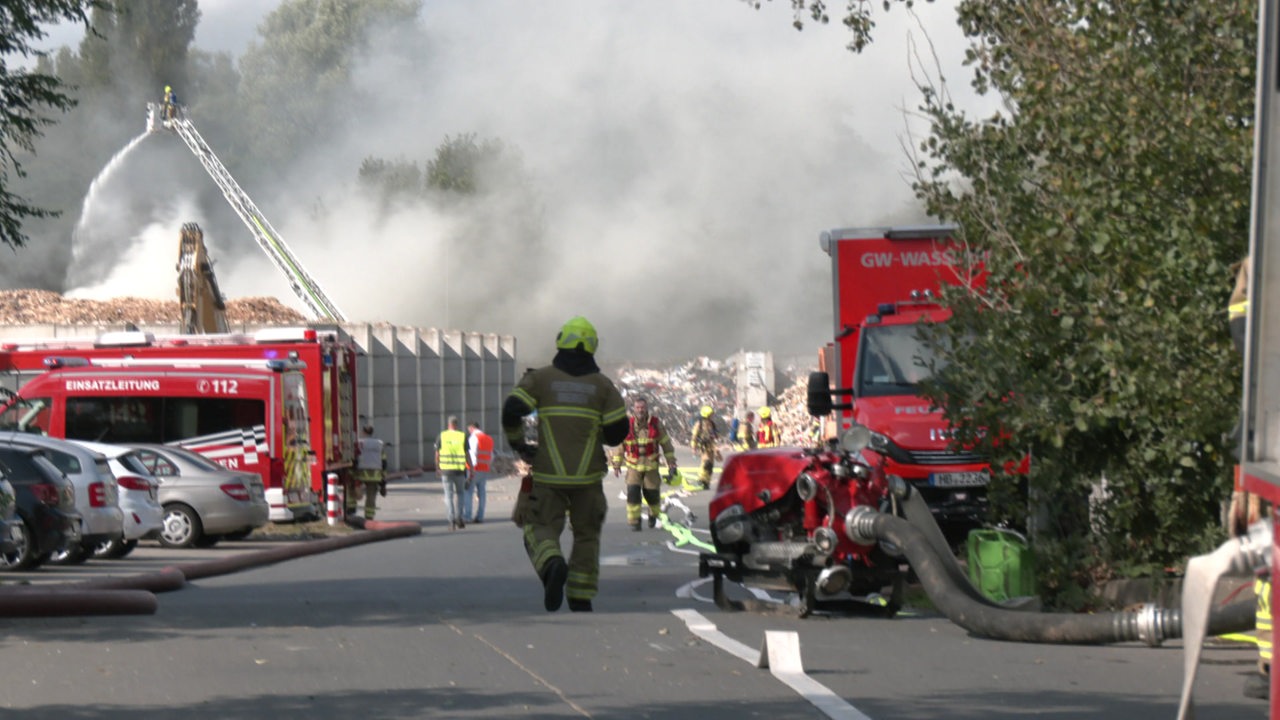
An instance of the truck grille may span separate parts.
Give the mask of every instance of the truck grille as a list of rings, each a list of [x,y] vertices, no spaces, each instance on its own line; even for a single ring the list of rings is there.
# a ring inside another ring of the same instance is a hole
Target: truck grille
[[[975,453],[958,453],[944,450],[938,451],[912,450],[908,452],[912,464],[923,465],[975,464],[985,462],[985,458]]]

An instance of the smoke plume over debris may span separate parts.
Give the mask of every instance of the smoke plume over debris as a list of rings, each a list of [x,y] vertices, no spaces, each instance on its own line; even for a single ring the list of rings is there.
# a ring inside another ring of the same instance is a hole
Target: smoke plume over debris
[[[843,27],[791,28],[787,3],[768,3],[757,12],[737,2],[443,0],[425,3],[418,27],[398,28],[373,41],[353,70],[361,114],[348,137],[311,148],[280,187],[245,188],[348,319],[515,334],[523,364],[549,358],[556,329],[569,316],[585,314],[600,330],[602,359],[657,360],[697,356],[724,357],[740,348],[811,354],[832,336],[831,269],[816,240],[826,228],[926,222],[911,198],[903,143],[925,131],[904,115],[918,105],[907,38],[925,42],[915,17],[900,7],[877,16],[876,43],[861,56],[847,52]],[[120,282],[97,283],[90,296],[151,294],[151,279],[172,277],[179,227],[186,221],[202,222],[226,297],[269,294],[301,309],[283,278],[218,202],[194,157],[167,156],[197,169],[180,175],[201,186],[171,188],[175,199],[139,218],[116,264]],[[413,204],[387,214],[354,186],[361,160],[370,156],[426,161],[448,136],[464,133],[497,139],[519,152],[527,175],[508,192],[446,210]],[[951,5],[931,2],[915,9],[944,63],[958,69],[962,43]],[[136,154],[155,154],[146,145],[179,144],[174,137],[149,138]],[[247,22],[275,5],[254,3],[244,13]],[[156,283],[154,297],[172,298],[173,284]],[[159,237],[160,250],[141,252],[143,237]],[[198,193],[202,210],[183,204]],[[88,284],[68,290],[85,297]]]

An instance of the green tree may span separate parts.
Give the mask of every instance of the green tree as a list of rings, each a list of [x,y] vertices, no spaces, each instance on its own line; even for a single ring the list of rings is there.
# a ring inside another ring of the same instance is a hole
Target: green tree
[[[67,112],[75,103],[57,78],[38,66],[34,69],[8,68],[6,63],[0,70],[0,94],[6,99],[0,106],[0,243],[16,248],[25,245],[28,239],[23,230],[24,219],[50,217],[54,211],[34,205],[12,190],[15,179],[25,177],[26,172],[18,157],[20,153],[34,152],[34,140],[55,120],[46,113],[50,111]],[[0,16],[0,56],[30,58],[42,55],[32,46],[47,36],[42,26],[68,21],[87,24],[86,10],[94,6],[93,0],[33,0],[25,2],[8,2]]]
[[[378,199],[381,208],[384,212],[393,204],[407,200],[421,200],[424,184],[422,171],[416,163],[406,160],[389,161],[369,156],[362,163],[358,171],[358,183],[361,188]]]
[[[507,167],[519,166],[519,158],[510,153],[500,139],[477,140],[475,134],[464,134],[453,138],[447,136],[443,144],[438,147],[434,158],[427,163],[426,183],[427,189],[469,195],[474,194],[483,189]]]
[[[254,128],[248,142],[255,160],[263,167],[279,167],[299,155],[302,146],[320,142],[331,133],[341,132],[361,105],[349,74],[355,57],[367,47],[370,29],[412,22],[420,11],[420,0],[285,0],[261,25],[262,42],[252,44],[240,62],[242,100],[248,126]]]
[[[959,440],[990,452],[998,467],[1032,453],[1030,476],[998,474],[990,488],[1000,516],[1035,525],[1043,591],[1058,604],[1079,606],[1089,583],[1111,574],[1156,573],[1217,542],[1219,505],[1228,494],[1231,459],[1223,438],[1239,411],[1240,363],[1229,341],[1225,310],[1232,279],[1229,267],[1248,249],[1257,5],[1252,0],[1115,3],[1087,0],[963,0],[958,6],[960,25],[972,42],[969,57],[978,91],[998,94],[1008,111],[976,121],[954,107],[944,88],[923,87],[931,131],[922,144],[916,190],[933,216],[958,223],[963,240],[985,263],[989,279],[983,291],[946,293],[955,318],[948,326],[952,360],[929,392],[961,430]],[[1086,502],[1091,488],[1105,479],[1105,493],[1092,509]]]

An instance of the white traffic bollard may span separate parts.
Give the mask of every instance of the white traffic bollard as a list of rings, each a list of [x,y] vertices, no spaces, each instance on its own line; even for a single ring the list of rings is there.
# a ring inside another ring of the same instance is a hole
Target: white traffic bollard
[[[337,526],[342,520],[343,505],[338,475],[335,473],[329,473],[326,477],[327,482],[326,491],[327,500],[326,505],[328,526]]]

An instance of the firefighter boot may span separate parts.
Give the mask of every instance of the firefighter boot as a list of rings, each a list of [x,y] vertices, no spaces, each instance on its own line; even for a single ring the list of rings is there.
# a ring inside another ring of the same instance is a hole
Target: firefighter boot
[[[569,610],[573,612],[593,612],[592,601],[588,599],[568,598],[568,604]]]
[[[568,574],[567,565],[563,557],[556,556],[549,559],[543,569],[542,576],[544,587],[544,606],[547,611],[552,612],[557,611],[561,606],[564,596],[564,590]]]
[[[626,507],[627,521],[632,531],[639,532],[641,529],[641,523],[640,519],[641,511],[641,506],[638,502],[634,503],[628,502]],[[638,491],[636,494],[639,495]]]

